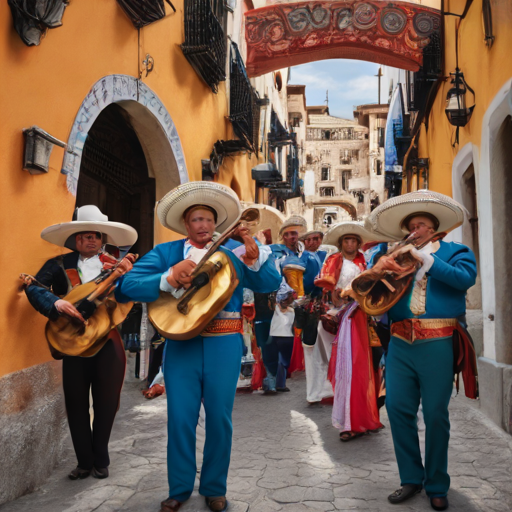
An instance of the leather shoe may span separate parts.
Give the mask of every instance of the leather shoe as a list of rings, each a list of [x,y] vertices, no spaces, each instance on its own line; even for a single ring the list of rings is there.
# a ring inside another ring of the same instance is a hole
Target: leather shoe
[[[397,504],[407,500],[417,494],[421,492],[422,488],[422,485],[416,484],[405,484],[399,489],[395,491],[395,492],[388,496],[388,501],[393,504]]]
[[[171,498],[169,498],[166,500],[161,502],[161,507],[160,512],[177,512],[183,503]]]
[[[108,468],[99,468],[93,467],[92,471],[92,475],[94,478],[101,479],[108,478],[109,474]]]
[[[446,510],[449,506],[448,500],[446,496],[442,496],[444,497],[434,497],[430,498],[430,503],[432,508],[437,511],[442,511]]]
[[[83,479],[84,479],[90,476],[91,472],[91,470],[82,469],[77,466],[76,468],[71,471],[68,475],[68,478],[72,480]]]
[[[224,496],[220,496],[222,497],[205,497],[205,502],[209,509],[213,512],[223,512],[227,510],[228,506],[228,502]]]

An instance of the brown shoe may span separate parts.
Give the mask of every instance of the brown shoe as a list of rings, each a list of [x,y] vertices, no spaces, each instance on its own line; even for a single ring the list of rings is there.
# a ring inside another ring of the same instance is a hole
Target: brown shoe
[[[161,502],[161,507],[160,512],[177,512],[183,503],[171,498],[169,498],[166,500]]]
[[[90,476],[92,470],[88,470],[82,469],[77,466],[76,468],[71,471],[68,475],[68,478],[72,480],[83,479],[84,479]]]
[[[205,501],[209,509],[213,512],[225,512],[228,508],[228,502],[224,496],[220,496],[222,497],[205,497]]]

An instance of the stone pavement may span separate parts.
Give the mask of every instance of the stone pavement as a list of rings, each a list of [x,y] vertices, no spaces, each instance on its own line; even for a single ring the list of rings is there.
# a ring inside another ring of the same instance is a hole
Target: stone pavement
[[[387,428],[377,434],[371,434],[347,443],[340,443],[337,431],[330,426],[331,406],[308,406],[305,397],[305,377],[297,374],[289,382],[291,392],[268,397],[258,393],[237,395],[233,416],[235,432],[228,487],[231,512],[291,512],[346,511],[350,510],[407,512],[432,510],[424,493],[401,505],[390,505],[385,497],[399,486],[399,481],[388,421],[383,410],[382,419]],[[113,511],[158,512],[160,501],[167,497],[166,468],[166,408],[164,396],[148,402],[141,396],[138,381],[128,376],[123,392],[121,409],[115,424],[111,444],[111,476],[105,480],[88,479],[72,482],[66,476],[76,463],[69,439],[62,461],[46,484],[31,494],[0,507],[1,512],[23,512],[34,510],[40,512],[108,512]],[[452,436],[450,446],[450,471],[452,478],[449,510],[468,511],[512,511],[512,439],[488,420],[465,398],[458,396],[451,403]],[[180,509],[184,512],[201,512],[207,509],[196,488],[193,497]],[[127,373],[133,375],[133,358]],[[204,432],[198,427],[200,439]]]

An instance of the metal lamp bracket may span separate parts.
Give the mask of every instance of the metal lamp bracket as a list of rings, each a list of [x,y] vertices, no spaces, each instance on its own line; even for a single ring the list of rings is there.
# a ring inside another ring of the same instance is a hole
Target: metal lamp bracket
[[[40,174],[49,172],[49,160],[54,145],[64,148],[67,147],[65,143],[54,137],[37,126],[33,126],[23,130],[25,141],[23,169],[27,171],[31,174]]]

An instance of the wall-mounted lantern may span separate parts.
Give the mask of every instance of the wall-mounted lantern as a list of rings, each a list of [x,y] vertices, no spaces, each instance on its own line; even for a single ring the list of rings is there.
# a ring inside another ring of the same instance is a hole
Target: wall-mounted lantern
[[[453,86],[448,92],[446,100],[446,105],[445,112],[449,121],[453,126],[464,127],[469,121],[472,115],[475,106],[474,103],[471,107],[467,107],[467,90],[471,91],[474,97],[474,91],[468,86],[460,69],[457,67],[454,73],[449,73],[453,77],[451,81]]]
[[[54,145],[64,148],[66,148],[66,144],[52,136],[37,126],[33,126],[30,128],[22,130],[25,137],[24,160],[22,168],[32,174],[38,174],[47,173],[49,169],[49,159]]]

